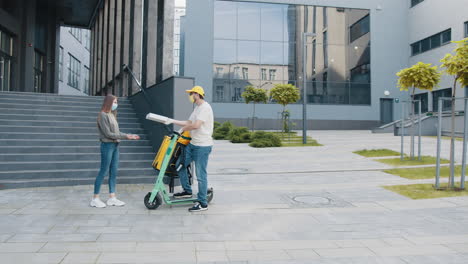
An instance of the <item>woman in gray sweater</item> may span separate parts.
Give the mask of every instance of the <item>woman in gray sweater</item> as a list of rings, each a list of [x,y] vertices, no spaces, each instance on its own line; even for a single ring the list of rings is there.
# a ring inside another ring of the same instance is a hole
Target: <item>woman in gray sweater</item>
[[[116,97],[112,95],[107,95],[104,99],[103,105],[97,119],[97,126],[99,131],[101,144],[101,164],[100,171],[95,181],[94,188],[94,196],[90,204],[92,207],[105,208],[106,204],[100,200],[99,195],[102,182],[105,176],[109,173],[109,189],[110,197],[107,201],[108,206],[123,206],[125,203],[117,199],[115,193],[116,177],[117,177],[119,158],[119,143],[121,139],[137,140],[140,138],[138,135],[126,134],[120,132],[116,116],[116,110],[118,106]]]

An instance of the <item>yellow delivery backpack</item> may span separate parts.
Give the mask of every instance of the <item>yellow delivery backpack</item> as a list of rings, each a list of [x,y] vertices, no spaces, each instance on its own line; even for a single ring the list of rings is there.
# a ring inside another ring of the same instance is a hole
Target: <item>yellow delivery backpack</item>
[[[180,159],[183,155],[183,149],[190,143],[191,139],[189,131],[184,131],[181,135],[177,141],[176,146],[173,148],[167,169],[166,170],[166,174],[176,174],[178,170],[177,165],[181,162]],[[152,165],[156,170],[160,170],[166,153],[171,140],[171,136],[164,136],[163,140],[155,158]]]

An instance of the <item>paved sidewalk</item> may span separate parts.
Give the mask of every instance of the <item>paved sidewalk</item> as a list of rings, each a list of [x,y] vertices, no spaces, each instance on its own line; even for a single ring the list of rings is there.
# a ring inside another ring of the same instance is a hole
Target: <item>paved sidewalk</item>
[[[372,134],[367,131],[310,131],[311,135],[324,145],[323,147],[256,149],[243,144],[233,144],[223,141],[217,141],[209,167],[209,184],[215,188],[215,197],[207,212],[189,213],[186,206],[162,207],[152,212],[143,206],[143,197],[151,189],[151,185],[118,185],[119,198],[127,202],[127,206],[98,209],[87,206],[93,190],[91,186],[64,187],[6,190],[0,191],[0,263],[213,263],[305,264],[316,263],[425,263],[468,263],[468,197],[421,200],[412,200],[381,188],[386,185],[428,182],[433,180],[408,180],[380,172],[390,166],[351,153],[358,149],[385,148],[399,150],[399,138],[386,134]],[[435,155],[435,139],[424,138],[423,155]]]

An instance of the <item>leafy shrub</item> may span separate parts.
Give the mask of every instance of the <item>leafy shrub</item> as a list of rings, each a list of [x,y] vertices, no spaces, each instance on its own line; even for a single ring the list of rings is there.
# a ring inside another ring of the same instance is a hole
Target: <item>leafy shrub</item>
[[[214,130],[218,129],[217,128],[221,126],[221,123],[220,122],[216,122],[215,120],[214,125]]]
[[[249,146],[258,148],[273,147],[278,147],[282,146],[280,137],[274,133],[262,131],[257,131],[253,133],[249,132],[248,127],[236,127],[228,121],[218,125],[213,134],[213,138],[217,140],[225,139],[229,140],[233,143],[250,143]]]
[[[253,141],[265,138],[267,133],[268,132],[262,131],[257,131],[251,134],[253,135],[251,136],[252,140]]]
[[[248,145],[255,148],[261,148],[272,147],[272,144],[269,142],[265,140],[260,140],[256,141],[253,141]]]
[[[213,138],[219,140],[223,139],[227,139],[227,135],[228,136],[230,131],[232,130],[234,126],[228,121],[229,122],[225,122],[215,129],[213,134]]]
[[[214,132],[212,136],[213,138],[213,139],[217,140],[221,140],[225,139],[225,135],[221,133]]]
[[[250,143],[251,141],[251,133],[249,132],[238,135],[236,135],[232,137],[231,142],[234,143]]]
[[[252,142],[248,145],[256,148],[275,147],[279,147],[282,145],[280,137],[273,133],[271,133],[263,131],[257,131],[252,134],[251,138]]]
[[[247,127],[233,127],[229,132],[226,138],[229,140],[231,140],[236,136],[240,138],[241,134],[243,134],[249,132]]]
[[[251,138],[251,133],[249,132],[245,133],[240,135],[242,136],[240,136],[242,141],[245,143],[250,143],[252,139]]]

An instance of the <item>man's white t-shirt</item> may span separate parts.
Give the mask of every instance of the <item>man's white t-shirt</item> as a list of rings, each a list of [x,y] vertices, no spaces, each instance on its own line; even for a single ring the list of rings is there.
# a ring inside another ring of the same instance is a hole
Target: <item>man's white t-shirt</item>
[[[189,119],[193,124],[198,120],[203,121],[202,125],[197,129],[190,131],[192,140],[191,139],[191,144],[198,146],[210,146],[214,145],[212,137],[214,126],[214,121],[213,112],[211,106],[205,101],[202,105],[196,106]]]

